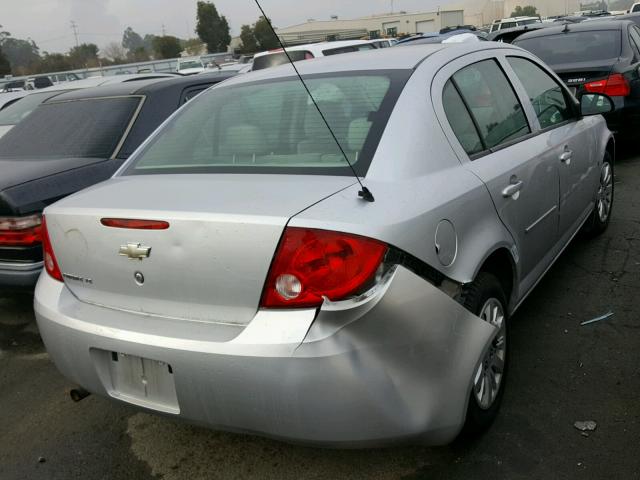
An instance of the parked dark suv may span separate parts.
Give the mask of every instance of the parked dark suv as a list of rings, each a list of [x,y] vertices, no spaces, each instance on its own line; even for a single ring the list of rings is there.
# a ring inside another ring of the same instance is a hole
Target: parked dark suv
[[[62,198],[110,177],[145,139],[170,115],[183,104],[207,88],[234,75],[222,72],[169,80],[152,80],[118,84],[74,91],[55,96],[42,104],[4,136],[0,140],[0,246],[0,288],[33,287],[43,266],[41,243],[41,212],[48,205]]]
[[[590,93],[606,94],[614,100],[615,112],[605,115],[609,128],[623,139],[632,137],[637,131],[640,121],[640,29],[633,21],[623,21],[599,20],[542,29],[525,34],[515,40],[513,44],[528,50],[538,56],[558,74],[577,97]]]

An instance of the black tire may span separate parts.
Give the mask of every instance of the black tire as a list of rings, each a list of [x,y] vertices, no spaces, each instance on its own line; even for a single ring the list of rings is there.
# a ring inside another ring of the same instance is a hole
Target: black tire
[[[598,193],[598,197],[600,197],[602,191],[603,171],[608,164],[611,174],[611,194],[609,210],[605,220],[602,219],[599,213],[599,201],[597,200],[593,211],[590,217],[585,224],[583,230],[584,233],[591,237],[597,236],[605,232],[610,224],[611,216],[613,210],[615,195],[614,168],[613,160],[610,154],[606,151],[601,170],[601,178]]]
[[[474,437],[485,431],[493,422],[498,415],[504,391],[508,368],[508,324],[506,296],[499,280],[492,273],[480,272],[474,282],[466,286],[463,291],[462,302],[467,309],[476,315],[480,316],[484,307],[490,299],[495,299],[501,304],[504,315],[504,338],[505,342],[504,367],[498,393],[489,408],[482,408],[474,392],[475,388],[473,384],[468,404],[465,424],[462,433],[462,437]],[[474,371],[474,379],[477,372]]]

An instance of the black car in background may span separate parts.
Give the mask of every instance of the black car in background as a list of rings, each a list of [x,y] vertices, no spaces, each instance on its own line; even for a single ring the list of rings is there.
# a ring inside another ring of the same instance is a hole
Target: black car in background
[[[609,127],[621,140],[630,139],[640,125],[640,28],[632,21],[599,20],[547,28],[525,34],[515,40],[513,44],[528,50],[543,60],[559,75],[578,98],[587,93],[599,93],[608,95],[614,102],[616,110],[605,116]]]
[[[60,94],[44,102],[0,139],[0,248],[0,290],[34,286],[43,264],[41,242],[41,213],[46,206],[64,197],[109,178],[150,134],[179,107],[207,88],[231,77],[233,73],[219,72],[166,80],[150,80],[97,87]]]

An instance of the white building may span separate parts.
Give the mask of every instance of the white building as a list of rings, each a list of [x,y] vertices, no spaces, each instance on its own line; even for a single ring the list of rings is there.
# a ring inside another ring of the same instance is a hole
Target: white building
[[[464,12],[460,9],[429,12],[412,13],[404,12],[399,12],[352,19],[341,19],[334,17],[328,20],[319,20],[311,19],[302,24],[277,29],[277,33],[287,45],[323,41],[329,39],[356,39],[365,36],[378,37],[431,32],[436,32],[445,27],[464,25]]]
[[[514,12],[517,6],[534,6],[542,17],[571,14],[580,10],[580,0],[491,0],[485,1],[471,0],[467,0],[463,2],[465,14],[465,23],[469,23],[479,25],[486,25],[491,23],[495,20],[508,17]]]

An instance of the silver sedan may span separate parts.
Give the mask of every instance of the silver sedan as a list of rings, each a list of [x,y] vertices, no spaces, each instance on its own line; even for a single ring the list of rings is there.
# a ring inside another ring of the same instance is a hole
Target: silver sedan
[[[291,441],[338,446],[378,445],[401,440],[431,444],[449,443],[463,431],[477,434],[496,417],[504,389],[509,355],[508,320],[580,229],[596,235],[608,227],[613,201],[614,140],[600,114],[613,108],[609,97],[594,94],[577,101],[553,72],[531,54],[513,46],[487,43],[428,45],[344,55],[299,63],[308,91],[288,65],[226,81],[186,105],[164,124],[110,180],[54,204],[44,211],[45,265],[34,299],[38,323],[51,358],[67,378],[92,392],[153,411],[222,429],[253,433]]]

